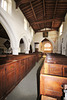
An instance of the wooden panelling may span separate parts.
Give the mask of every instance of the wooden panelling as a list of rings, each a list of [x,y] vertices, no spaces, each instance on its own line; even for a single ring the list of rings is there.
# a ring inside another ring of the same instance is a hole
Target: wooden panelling
[[[6,92],[8,93],[15,85],[16,79],[15,75],[15,71],[16,70],[12,71],[6,74]]]
[[[64,65],[63,68],[63,76],[67,77],[67,66]]]
[[[67,57],[59,54],[47,54],[47,56],[41,69],[40,74],[40,95],[50,96],[53,97],[57,97],[57,100],[61,100],[61,96],[63,96],[63,91],[62,91],[67,83]]]
[[[1,98],[5,95],[5,91],[4,91],[6,86],[5,79],[5,67],[1,65],[0,68],[0,98]]]
[[[36,61],[37,61],[42,57],[40,56],[39,58],[39,55],[43,55],[40,53],[39,54],[35,54],[25,55],[11,56],[10,55],[3,60],[3,56],[2,58],[0,58],[3,62],[1,62],[0,69],[0,100],[3,100],[6,96],[6,94],[7,96],[9,92],[10,93],[13,88],[15,88],[16,85],[26,76],[33,67],[35,65]],[[36,59],[35,61],[33,60]],[[8,63],[5,63],[6,62]]]
[[[50,74],[55,75],[63,76],[62,75],[62,65],[58,64],[51,64],[49,65],[50,69],[49,67],[50,71]]]
[[[61,77],[52,76],[48,75],[42,75],[41,73],[40,78],[40,94],[45,95],[53,96],[54,97],[61,97],[63,95],[62,92],[62,85],[67,84],[67,78]]]

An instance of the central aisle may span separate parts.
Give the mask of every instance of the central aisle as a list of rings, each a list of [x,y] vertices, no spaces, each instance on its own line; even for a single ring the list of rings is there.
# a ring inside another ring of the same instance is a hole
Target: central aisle
[[[39,60],[41,61],[38,61],[31,71],[30,71],[27,75],[16,87],[7,97],[6,100],[36,100],[37,98],[37,71],[38,69],[41,65],[43,61],[43,59],[43,58]]]

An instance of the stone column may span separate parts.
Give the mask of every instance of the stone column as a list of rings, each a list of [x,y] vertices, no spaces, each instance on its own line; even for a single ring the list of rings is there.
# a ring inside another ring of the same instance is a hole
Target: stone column
[[[29,54],[29,50],[25,50],[25,54]]]
[[[12,48],[12,54],[14,55],[18,55],[18,52],[19,48]]]

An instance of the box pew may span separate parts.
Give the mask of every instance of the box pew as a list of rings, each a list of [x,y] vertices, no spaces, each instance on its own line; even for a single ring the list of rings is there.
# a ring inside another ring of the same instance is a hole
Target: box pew
[[[44,63],[41,70],[43,74],[44,73],[46,74],[59,76],[67,77],[67,65],[58,64],[54,64]]]
[[[61,97],[63,95],[62,90],[62,88],[63,90],[62,85],[67,84],[67,78],[63,77],[61,77],[57,76],[59,77],[50,75],[40,74],[40,95],[44,95],[58,98],[59,97]]]
[[[67,65],[67,58],[65,56],[64,58],[58,57],[55,58],[54,56],[54,58],[50,57],[51,58],[47,57],[49,58],[46,57],[45,62],[50,63],[59,64],[63,64]]]
[[[63,91],[62,93],[63,87],[61,86],[65,86],[63,85],[67,84],[67,57],[65,56],[60,55],[56,54],[58,55],[54,54],[48,54],[46,58],[46,60],[45,60],[40,72],[40,95],[43,95],[52,97],[56,97],[57,99],[58,100],[62,97],[60,96],[63,96]]]
[[[29,55],[24,55],[12,56],[8,57],[10,56],[6,57],[3,61],[3,57],[1,60],[0,58],[0,100],[4,100],[4,99],[13,89],[29,72],[31,70],[38,59],[36,59],[37,54],[36,56],[36,54],[31,54]]]

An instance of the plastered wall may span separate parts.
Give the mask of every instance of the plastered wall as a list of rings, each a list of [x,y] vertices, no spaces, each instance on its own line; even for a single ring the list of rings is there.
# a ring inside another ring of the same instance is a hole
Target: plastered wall
[[[36,32],[38,33],[34,34],[33,41],[34,43],[38,42],[40,44],[42,40],[46,38],[47,39],[51,42],[53,48],[53,52],[55,52],[55,48],[54,48],[56,41],[56,40],[58,36],[58,32],[56,31],[51,31],[49,32],[48,33],[48,37],[43,37],[43,33],[41,32]],[[39,49],[38,47],[39,51],[42,51]],[[34,49],[34,51],[35,51],[35,50]]]
[[[27,30],[24,29],[24,19],[25,17],[18,7],[16,10],[16,5],[14,1],[15,0],[12,0],[12,9],[11,14],[10,14],[4,10],[1,6],[0,4],[0,22],[6,31],[10,39],[11,47],[14,55],[17,55],[19,51],[19,45],[21,38],[24,40],[25,49],[23,50],[27,53],[29,53],[30,46],[33,36],[33,31],[34,33],[33,29],[29,26],[29,22],[28,25]],[[0,3],[1,5],[1,0]]]
[[[67,15],[66,13],[65,20],[63,23],[63,31],[61,36],[59,36],[59,31],[58,34],[58,39],[57,39],[55,44],[56,50],[55,52],[58,53],[62,54],[67,56]]]

